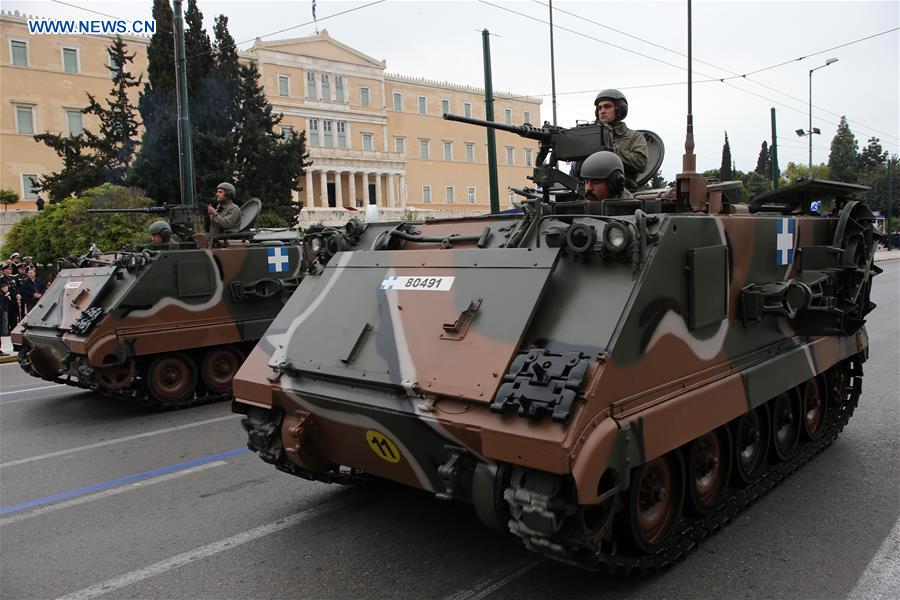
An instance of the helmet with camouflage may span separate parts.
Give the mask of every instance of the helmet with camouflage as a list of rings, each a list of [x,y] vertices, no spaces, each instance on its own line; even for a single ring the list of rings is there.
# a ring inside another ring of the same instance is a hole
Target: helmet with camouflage
[[[624,187],[625,181],[623,161],[614,153],[609,151],[599,151],[592,154],[584,160],[581,166],[580,175],[581,179],[606,180],[610,191],[615,194],[621,191]]]
[[[217,190],[222,189],[228,197],[229,197],[233,200],[237,199],[236,198],[236,190],[234,186],[230,183],[226,182],[222,182],[217,186]]]
[[[166,221],[160,220],[151,224],[148,231],[151,236],[155,235],[159,235],[162,242],[169,242],[172,233],[170,225]]]
[[[599,92],[595,98],[594,104],[595,106],[595,118],[599,119],[599,109],[598,105],[600,101],[605,99],[610,100],[615,104],[616,120],[620,121],[626,118],[628,111],[628,103],[624,94],[616,89],[606,89]]]

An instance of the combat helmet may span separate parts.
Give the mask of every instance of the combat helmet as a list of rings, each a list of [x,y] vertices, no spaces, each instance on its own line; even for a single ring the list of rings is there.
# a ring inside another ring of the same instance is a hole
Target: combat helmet
[[[618,193],[623,189],[625,184],[624,167],[622,161],[615,153],[608,151],[599,151],[590,155],[581,165],[580,175],[581,179],[603,180],[607,181],[608,189],[614,194]]]
[[[601,99],[607,99],[612,100],[615,106],[616,114],[616,120],[622,121],[626,118],[628,111],[628,104],[627,99],[623,93],[616,89],[604,89],[598,93],[594,100],[595,110],[595,117],[599,120],[599,110],[597,106]]]
[[[163,242],[166,243],[170,241],[172,232],[170,225],[166,221],[160,220],[151,224],[148,231],[151,236],[157,234],[159,234]]]

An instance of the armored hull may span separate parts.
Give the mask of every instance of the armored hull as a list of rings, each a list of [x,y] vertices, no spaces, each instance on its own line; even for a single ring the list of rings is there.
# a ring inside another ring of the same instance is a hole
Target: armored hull
[[[383,225],[366,231],[355,251],[338,252],[321,272],[305,279],[235,377],[233,409],[243,414],[250,448],[279,469],[307,479],[346,483],[371,475],[427,490],[441,498],[470,502],[484,523],[520,536],[529,548],[581,567],[624,571],[662,567],[677,558],[833,440],[857,406],[868,343],[864,327],[875,243],[870,210],[852,201],[839,201],[832,217],[810,214],[805,199],[755,211],[717,198],[701,213],[658,198],[615,204],[620,216],[590,214],[598,207],[583,202],[529,205],[521,215]]]
[[[271,322],[301,279],[301,246],[294,235],[294,242],[229,241],[211,249],[197,248],[190,244],[143,248],[133,252],[110,253],[82,261],[83,266],[61,270],[41,300],[13,332],[12,338],[22,368],[37,377],[91,389],[163,408],[177,408],[201,402],[230,397],[232,379],[240,363]]]

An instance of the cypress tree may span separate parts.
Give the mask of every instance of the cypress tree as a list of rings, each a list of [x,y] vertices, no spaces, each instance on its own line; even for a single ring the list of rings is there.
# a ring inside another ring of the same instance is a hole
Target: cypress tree
[[[203,16],[197,5],[196,0],[188,0],[185,16],[185,47],[188,94],[190,98],[190,103],[192,123],[195,116],[195,105],[199,106],[203,103],[196,101],[201,99],[203,83],[208,77],[213,67],[212,46],[208,35],[203,27]]]
[[[771,154],[768,147],[767,141],[763,140],[756,167],[754,172],[765,177],[770,178],[772,173]]]
[[[831,143],[828,167],[831,176],[834,180],[851,183],[857,183],[859,175],[858,143],[847,122],[846,117],[842,116],[836,133]]]
[[[723,147],[721,164],[719,172],[721,181],[727,181],[733,178],[732,160],[729,140],[726,130],[725,135],[725,139]]]

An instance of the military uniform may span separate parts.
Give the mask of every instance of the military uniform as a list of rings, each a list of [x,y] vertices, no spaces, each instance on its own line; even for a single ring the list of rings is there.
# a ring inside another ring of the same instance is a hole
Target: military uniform
[[[648,148],[646,140],[642,133],[628,128],[622,120],[613,126],[613,152],[622,159],[626,181],[626,188],[631,189],[636,189],[636,180],[639,174],[646,168],[648,160]]]
[[[216,214],[210,217],[210,234],[215,234],[232,232],[237,231],[241,220],[241,212],[239,207],[232,201],[228,201],[221,205]]]

